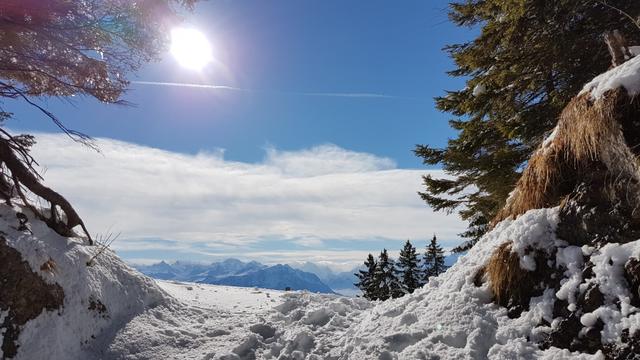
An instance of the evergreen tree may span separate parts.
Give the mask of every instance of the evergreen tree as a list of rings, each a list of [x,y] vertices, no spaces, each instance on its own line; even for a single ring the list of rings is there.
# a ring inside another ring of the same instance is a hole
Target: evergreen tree
[[[426,283],[430,277],[437,276],[447,270],[447,266],[445,265],[444,252],[437,242],[435,234],[427,247],[424,257],[424,263],[423,282]]]
[[[402,249],[398,261],[398,266],[402,281],[403,290],[407,293],[413,293],[415,289],[419,288],[422,285],[422,281],[419,266],[419,260],[415,248],[408,239]]]
[[[607,31],[619,29],[630,45],[640,44],[640,31],[632,19],[640,16],[640,2],[627,0],[590,1],[578,0],[538,1],[534,0],[467,0],[451,3],[449,18],[458,26],[480,28],[479,36],[467,43],[450,45],[446,49],[457,65],[450,75],[467,78],[467,86],[463,90],[451,91],[436,99],[437,108],[455,116],[449,123],[459,133],[443,149],[419,145],[414,150],[417,156],[422,157],[425,164],[442,166],[454,179],[436,179],[429,176],[424,177],[425,191],[419,195],[435,210],[454,211],[459,207],[461,217],[470,222],[467,231],[461,235],[470,240],[453,250],[459,252],[469,249],[488,228],[488,224],[502,206],[513,188],[525,161],[555,125],[559,114],[571,98],[577,94],[586,82],[609,67],[612,62],[601,35]]]
[[[359,270],[359,272],[355,274],[358,279],[358,283],[354,284],[357,288],[361,290],[364,298],[371,300],[377,300],[377,290],[379,287],[375,277],[374,278],[376,272],[377,264],[372,254],[369,254],[365,262],[364,261],[365,270]]]
[[[404,295],[401,285],[396,276],[397,271],[393,259],[389,258],[387,250],[385,248],[380,254],[375,273],[374,280],[377,286],[376,298],[383,301],[392,298],[400,297]]]

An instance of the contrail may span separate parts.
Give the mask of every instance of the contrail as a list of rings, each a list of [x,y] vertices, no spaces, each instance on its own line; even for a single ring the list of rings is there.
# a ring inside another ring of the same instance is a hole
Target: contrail
[[[131,81],[131,83],[135,84],[157,86],[182,87],[232,91],[252,93],[262,93],[267,92],[305,96],[324,97],[362,98],[410,99],[413,98],[375,93],[347,93],[335,92],[337,93],[329,92],[298,92],[276,91],[265,91],[220,85],[186,83],[166,82],[142,81]]]
[[[131,81],[131,83],[143,85],[163,86],[178,87],[199,88],[219,90],[227,90],[236,91],[251,92],[251,90],[234,87],[221,85],[197,84],[186,83],[164,82],[139,81],[138,81]]]

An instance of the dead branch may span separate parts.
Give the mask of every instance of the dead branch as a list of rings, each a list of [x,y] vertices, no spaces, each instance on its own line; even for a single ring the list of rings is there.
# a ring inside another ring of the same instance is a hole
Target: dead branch
[[[39,217],[46,222],[55,231],[61,235],[66,236],[74,236],[72,229],[77,226],[81,227],[87,236],[89,244],[93,244],[91,237],[82,220],[69,202],[61,195],[55,191],[43,185],[33,171],[29,169],[25,162],[19,159],[10,144],[10,140],[0,136],[0,159],[11,173],[15,188],[23,202]],[[21,185],[36,195],[49,202],[51,206],[50,217],[46,217],[28,201],[21,189]],[[55,206],[60,207],[66,216],[66,220],[59,217]]]
[[[612,68],[620,65],[632,57],[631,53],[629,51],[624,38],[622,34],[617,30],[608,31],[604,34],[605,42],[607,46],[612,59]]]

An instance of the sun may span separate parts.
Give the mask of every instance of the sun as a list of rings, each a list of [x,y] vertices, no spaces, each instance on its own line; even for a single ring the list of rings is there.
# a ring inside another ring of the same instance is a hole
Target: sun
[[[201,70],[213,60],[213,51],[210,43],[204,34],[196,29],[188,28],[176,28],[171,31],[171,44],[170,51],[180,65],[185,68],[193,70]]]

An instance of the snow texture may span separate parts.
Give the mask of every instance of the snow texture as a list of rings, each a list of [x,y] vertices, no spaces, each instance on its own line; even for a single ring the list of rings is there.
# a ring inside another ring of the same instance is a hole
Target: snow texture
[[[475,86],[474,87],[472,93],[473,96],[476,97],[483,95],[487,90],[485,85],[481,83],[480,83]]]
[[[605,324],[602,340],[615,342],[624,328],[633,332],[640,327],[640,317],[629,303],[629,296],[621,285],[622,267],[629,257],[640,254],[640,242],[619,245],[611,244],[597,250],[566,245],[553,236],[558,219],[558,208],[532,210],[514,220],[503,221],[445,273],[433,279],[424,288],[402,298],[380,302],[334,295],[231,287],[169,281],[154,282],[129,268],[110,252],[101,256],[92,268],[84,265],[92,250],[71,239],[60,238],[38,221],[32,221],[33,235],[10,230],[11,245],[17,248],[36,270],[50,255],[58,265],[56,275],[41,273],[46,279],[60,283],[65,291],[65,308],[61,315],[46,313],[27,323],[21,336],[20,359],[158,359],[302,359],[311,360],[375,359],[603,359],[602,354],[579,354],[556,348],[540,350],[536,343],[558,323],[552,318],[554,299],[565,298],[574,306],[576,297],[585,285],[580,274],[584,253],[592,254],[595,278],[605,295],[627,304],[620,311],[604,307],[581,317],[582,324],[591,325],[601,318]],[[494,304],[488,285],[474,286],[475,275],[487,262],[495,249],[508,241],[523,258],[528,247],[546,250],[557,246],[556,263],[567,268],[559,293],[549,288],[540,296],[531,300],[530,309],[515,319],[509,319],[506,309]],[[100,299],[109,310],[109,317],[99,316],[87,310],[87,300],[93,296]],[[4,207],[0,225],[9,230],[13,210]],[[538,326],[544,318],[551,326]]]
[[[622,64],[596,77],[590,82],[586,84],[580,94],[581,95],[588,92],[593,99],[600,99],[607,91],[622,87],[626,89],[630,97],[634,97],[640,93],[640,57],[636,56]]]
[[[74,359],[95,358],[98,350],[104,348],[119,328],[129,321],[136,315],[169,299],[153,281],[130,268],[111,251],[104,251],[94,262],[93,266],[86,266],[87,262],[94,254],[98,247],[83,246],[84,240],[61,237],[40,221],[35,219],[30,211],[0,205],[0,228],[9,245],[19,251],[35,273],[39,274],[46,282],[59,284],[63,289],[65,296],[62,311],[45,311],[38,317],[26,323],[22,329],[18,340],[19,350],[16,359]],[[17,211],[21,211],[29,217],[28,231],[18,231]],[[105,312],[90,310],[92,301],[102,303],[106,308]],[[41,266],[51,260],[55,265],[51,271],[41,270]]]

